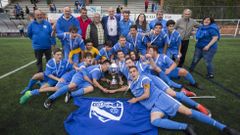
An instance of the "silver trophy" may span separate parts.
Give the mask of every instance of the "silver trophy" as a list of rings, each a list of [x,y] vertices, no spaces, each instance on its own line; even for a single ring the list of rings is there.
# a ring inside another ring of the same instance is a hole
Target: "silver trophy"
[[[114,62],[110,65],[109,70],[110,74],[112,75],[112,79],[110,84],[110,88],[114,88],[118,87],[118,82],[116,78],[117,73],[118,75],[119,69],[118,65]]]

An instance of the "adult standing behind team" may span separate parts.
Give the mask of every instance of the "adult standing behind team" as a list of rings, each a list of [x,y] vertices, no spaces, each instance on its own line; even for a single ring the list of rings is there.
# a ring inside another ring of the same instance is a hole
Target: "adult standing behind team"
[[[182,55],[179,62],[178,67],[182,67],[184,63],[186,54],[187,52],[189,41],[189,39],[192,33],[193,28],[195,27],[199,27],[200,24],[195,21],[191,18],[192,14],[192,11],[189,9],[185,9],[183,12],[182,18],[178,20],[177,21],[175,27],[175,28],[180,34],[182,39],[182,43],[181,50],[180,50]]]
[[[104,37],[104,30],[100,20],[100,14],[98,13],[94,13],[93,20],[93,21],[89,26],[88,24],[86,35],[86,39],[90,39],[90,37],[93,43],[94,47],[98,48],[99,50],[104,47],[105,40]]]
[[[81,30],[82,30],[82,37],[85,41],[86,37],[86,33],[88,25],[93,21],[87,16],[87,9],[85,8],[81,8],[80,10],[80,14],[82,14],[78,17],[77,18],[79,22]]]
[[[63,15],[57,20],[56,27],[56,31],[57,35],[67,32],[69,32],[69,28],[72,26],[74,26],[78,28],[78,33],[80,36],[82,32],[80,28],[79,21],[72,15],[71,14],[71,8],[69,7],[64,7],[63,11]],[[65,45],[63,44],[67,44],[62,40],[61,41],[63,47]],[[63,48],[63,50],[64,50],[68,48]]]
[[[118,22],[120,21],[120,17],[115,15],[115,11],[111,6],[108,10],[108,16],[106,16],[102,18],[102,22],[104,30],[105,37],[105,41],[109,40],[114,44],[116,44],[118,41],[118,36],[119,38],[118,31],[118,24],[119,26]]]
[[[156,14],[156,19],[155,19],[151,21],[150,20],[149,27],[152,31],[153,28],[154,30],[155,24],[160,23],[162,24],[162,28],[166,33],[167,31],[167,29],[166,24],[168,22],[164,19],[163,18],[163,11],[162,10],[158,10]]]
[[[51,24],[47,21],[43,19],[43,16],[41,11],[39,10],[35,10],[34,14],[35,16],[35,20],[34,20],[29,24],[28,29],[28,36],[32,41],[32,47],[34,50],[35,58],[37,59],[37,63],[36,63],[38,68],[38,72],[42,72],[43,71],[42,58],[44,53],[45,56],[47,61],[51,59],[51,44],[52,46],[51,38],[52,28]]]

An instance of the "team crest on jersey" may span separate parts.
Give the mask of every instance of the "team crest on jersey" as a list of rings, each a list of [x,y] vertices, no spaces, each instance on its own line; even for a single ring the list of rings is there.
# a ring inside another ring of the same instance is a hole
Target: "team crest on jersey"
[[[46,30],[47,26],[48,25],[43,25],[43,29],[44,27]]]
[[[118,101],[110,102],[109,100],[108,102],[102,101],[93,101],[91,104],[89,115],[89,116],[91,119],[95,117],[97,117],[100,121],[104,123],[112,120],[115,121],[120,121],[120,120],[123,115],[124,107],[122,102]]]

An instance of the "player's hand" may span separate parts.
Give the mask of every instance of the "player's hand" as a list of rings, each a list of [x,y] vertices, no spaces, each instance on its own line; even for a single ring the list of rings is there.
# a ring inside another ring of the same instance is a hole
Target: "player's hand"
[[[138,102],[136,98],[133,98],[127,101],[130,103],[134,103]]]
[[[111,80],[107,79],[106,78],[106,81],[109,85],[111,82]]]
[[[208,45],[204,47],[203,50],[204,51],[208,51],[209,50],[209,46]]]
[[[170,69],[166,69],[165,72],[166,76],[167,75],[172,71]]]
[[[57,81],[60,82],[64,82],[64,80],[65,79],[61,78]]]
[[[145,56],[145,57],[149,59],[150,58],[152,58],[152,55],[147,53]]]
[[[123,85],[124,83],[121,79],[119,82],[119,85]]]
[[[105,88],[101,90],[105,93],[109,93],[109,90]]]
[[[69,63],[72,64],[73,64],[73,60],[72,59],[68,59]]]

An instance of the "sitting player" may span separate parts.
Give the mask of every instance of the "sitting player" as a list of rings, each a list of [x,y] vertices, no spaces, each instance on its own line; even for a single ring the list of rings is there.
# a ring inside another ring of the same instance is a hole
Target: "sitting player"
[[[23,104],[27,102],[30,98],[30,97],[39,95],[41,93],[48,92],[52,92],[56,91],[60,88],[64,86],[69,84],[73,76],[76,72],[80,72],[85,68],[91,65],[93,57],[92,59],[92,57],[91,53],[86,53],[85,55],[84,62],[79,63],[77,67],[75,69],[65,73],[61,78],[56,85],[57,86],[51,87],[43,87],[39,89],[33,89],[35,90],[25,92],[25,93],[20,99],[20,104]],[[69,101],[64,101],[67,102]]]
[[[112,61],[114,54],[113,56],[112,43],[111,41],[106,41],[105,46],[100,50],[98,55],[96,56],[95,60],[99,63],[105,61],[103,60],[107,60]]]
[[[72,25],[69,29],[69,32],[62,33],[57,35],[59,39],[67,43],[63,46],[64,50],[64,59],[68,60],[71,64],[75,63],[75,66],[78,62],[79,64],[79,52],[81,52],[82,59],[84,56],[85,45],[83,39],[80,37],[79,36],[77,32],[79,32],[78,31],[77,27],[73,26]],[[84,51],[81,51],[82,50]]]
[[[168,57],[167,55],[161,54],[158,53],[158,48],[154,47],[149,47],[148,52],[152,57],[154,59],[155,63],[165,74],[171,78],[174,78],[183,77],[190,82],[190,85],[194,87],[199,88],[198,85],[191,74],[185,69],[183,68],[175,67],[177,66],[175,62]]]
[[[51,106],[54,101],[57,98],[62,95],[68,92],[71,92],[70,96],[74,97],[76,96],[80,96],[91,92],[94,90],[93,85],[98,88],[104,92],[107,92],[108,90],[99,84],[98,80],[99,80],[103,77],[103,73],[107,71],[110,65],[110,62],[107,60],[101,64],[88,67],[80,72],[78,72],[73,76],[71,81],[69,85],[66,85],[60,88],[53,94],[44,102],[44,106],[46,109],[50,109]]]
[[[166,94],[157,87],[156,86],[156,85],[150,78],[145,75],[140,75],[137,69],[137,67],[133,66],[129,68],[130,74],[133,81],[130,86],[131,91],[134,96],[134,97],[129,100],[128,102],[133,103],[139,102],[147,109],[151,111],[150,118],[151,116],[151,122],[154,126],[166,129],[175,130],[181,130],[188,134],[189,135],[196,135],[196,134],[191,125],[184,123],[178,122],[168,119],[168,117],[173,117],[178,113],[188,116],[197,120],[198,121],[211,125],[217,128],[223,132],[229,135],[239,135],[238,131],[234,129],[230,128],[223,124],[193,109],[191,109],[183,105],[171,97]]]
[[[174,29],[175,23],[173,20],[168,20],[166,26],[167,24],[168,34],[167,32],[168,36],[168,43],[167,50],[166,54],[168,57],[173,59],[178,66],[179,59],[180,61],[181,54],[180,49],[181,51],[181,37],[179,33],[179,32]]]
[[[48,61],[46,65],[46,68],[44,72],[37,73],[32,77],[27,86],[22,92],[21,90],[21,94],[24,94],[26,91],[31,90],[32,90],[32,88],[38,81],[42,81],[45,83],[40,87],[42,88],[51,86],[55,86],[58,81],[62,81],[61,76],[72,68],[72,65],[70,64],[66,61],[62,59],[62,50],[58,48],[55,48],[53,52],[53,58]]]
[[[114,45],[113,48],[113,52],[116,56],[116,54],[118,50],[122,50],[125,55],[127,56],[130,52],[130,51],[134,51],[134,46],[128,42],[127,42],[125,37],[124,36],[120,36],[119,38],[119,42]]]

